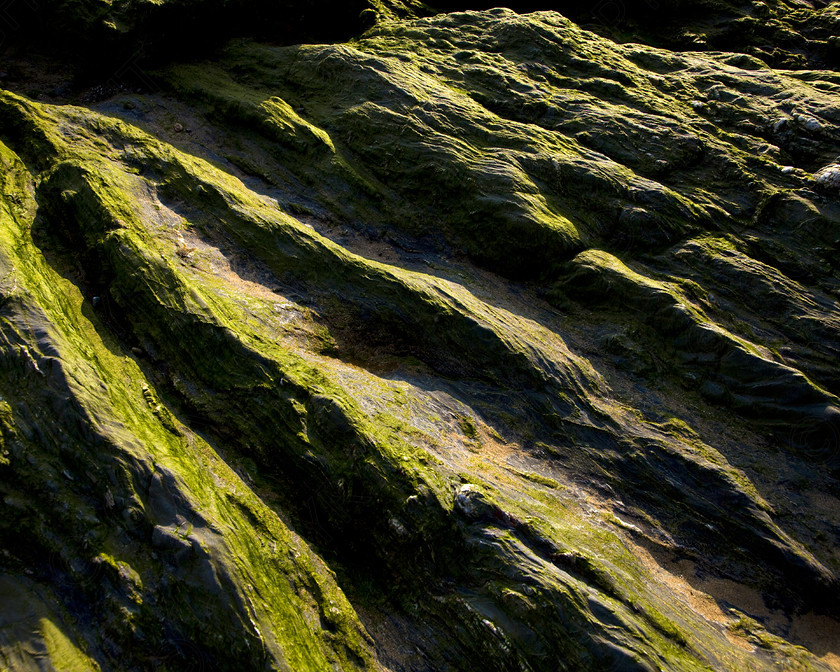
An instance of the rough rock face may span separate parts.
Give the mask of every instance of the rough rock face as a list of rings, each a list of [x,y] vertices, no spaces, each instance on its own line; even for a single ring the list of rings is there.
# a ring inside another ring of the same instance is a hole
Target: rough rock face
[[[148,75],[156,91],[123,93],[82,108],[0,92],[0,548],[0,668],[15,670],[828,670],[840,664],[840,255],[840,77],[832,70],[776,70],[747,54],[678,52],[596,36],[553,11],[523,15],[498,9],[381,22],[359,39],[336,45],[272,46],[240,38],[206,62],[171,63]]]
[[[514,0],[504,5],[520,11],[555,10],[603,35],[608,35],[621,42],[642,41],[675,50],[717,50],[744,53],[761,58],[766,63],[782,68],[827,67],[836,68],[840,63],[840,9],[837,2],[786,0],[601,0],[590,2],[575,0]],[[445,9],[490,9],[497,5],[491,0],[442,0],[431,5]]]

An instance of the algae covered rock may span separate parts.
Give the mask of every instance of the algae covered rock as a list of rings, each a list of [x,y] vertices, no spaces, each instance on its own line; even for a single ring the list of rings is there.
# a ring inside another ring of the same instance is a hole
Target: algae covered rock
[[[623,41],[643,41],[678,51],[712,51],[735,52],[729,55],[733,63],[739,62],[747,69],[763,69],[769,65],[786,68],[825,67],[836,69],[840,63],[840,43],[837,39],[840,16],[836,2],[821,2],[807,5],[789,0],[746,1],[740,0],[603,0],[596,2],[581,2],[577,0],[514,0],[503,5],[521,13],[542,10],[554,10],[599,33]],[[447,11],[492,9],[497,3],[478,0],[441,0],[430,5]]]
[[[555,12],[472,11],[413,18],[424,7],[377,5],[378,23],[348,43],[284,46],[237,38],[206,58],[167,62],[145,76],[157,84],[155,93],[122,93],[88,106],[49,103],[0,91],[0,502],[0,664],[10,669],[397,670],[827,670],[836,664],[840,590],[837,484],[840,466],[839,207],[830,176],[840,151],[837,75],[827,70],[777,71],[744,54],[679,52],[597,36]]]

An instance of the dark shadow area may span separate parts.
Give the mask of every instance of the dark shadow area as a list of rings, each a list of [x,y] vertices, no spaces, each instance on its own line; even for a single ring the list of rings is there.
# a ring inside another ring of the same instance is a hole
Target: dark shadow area
[[[192,61],[208,57],[228,38],[248,36],[278,44],[295,44],[343,41],[361,33],[372,24],[370,5],[366,0],[327,0],[323,2],[300,2],[261,0],[169,0],[161,3],[127,2],[110,4],[87,0],[76,2],[60,0],[11,0],[4,7],[0,23],[0,49],[7,60],[46,58],[62,69],[72,66],[72,81],[64,86],[68,91],[99,85],[108,92],[120,84],[128,90],[154,90],[148,70],[175,60]],[[7,72],[0,72],[0,81],[6,79]]]

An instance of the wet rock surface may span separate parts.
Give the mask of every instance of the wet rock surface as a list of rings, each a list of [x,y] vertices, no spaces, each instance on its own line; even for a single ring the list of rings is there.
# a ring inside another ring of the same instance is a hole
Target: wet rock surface
[[[422,6],[373,6],[369,31],[347,43],[285,46],[238,38],[205,59],[172,60],[143,71],[143,91],[111,84],[73,106],[45,96],[0,91],[0,591],[0,665],[10,669],[397,670],[503,670],[827,670],[840,665],[840,372],[840,208],[835,181],[840,150],[838,77],[816,47],[800,54],[809,69],[783,69],[749,41],[742,52],[668,50],[638,41],[621,43],[585,30],[557,12],[469,11],[414,18]],[[786,18],[817,32],[830,30],[830,5]],[[772,43],[795,61],[798,41]]]

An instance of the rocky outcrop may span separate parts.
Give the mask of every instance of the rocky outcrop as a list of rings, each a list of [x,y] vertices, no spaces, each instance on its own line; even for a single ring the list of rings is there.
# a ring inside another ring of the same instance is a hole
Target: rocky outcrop
[[[0,608],[0,660],[10,669],[313,669],[472,670],[638,670],[827,669],[836,664],[840,592],[836,482],[840,466],[838,205],[832,177],[840,150],[836,74],[831,70],[781,71],[745,54],[677,52],[596,36],[553,11],[521,15],[497,9],[385,20],[346,44],[281,46],[236,39],[208,61],[170,62],[145,75],[155,86],[83,106],[50,104],[8,91],[0,93],[0,272],[1,584],[9,605]]]

